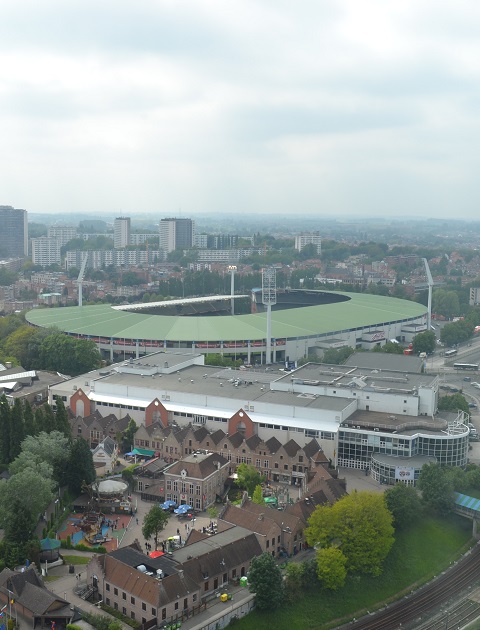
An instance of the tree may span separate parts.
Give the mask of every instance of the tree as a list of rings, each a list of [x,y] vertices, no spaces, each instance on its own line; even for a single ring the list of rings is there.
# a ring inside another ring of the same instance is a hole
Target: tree
[[[55,399],[56,404],[55,417],[55,426],[56,430],[62,433],[70,440],[72,435],[70,425],[68,419],[68,415],[64,404],[60,396],[56,396]]]
[[[248,577],[249,587],[250,591],[256,593],[256,607],[260,610],[272,610],[276,609],[281,605],[283,598],[283,582],[281,572],[273,557],[270,553],[265,552],[252,560]]]
[[[121,442],[121,447],[123,452],[128,452],[133,449],[134,439],[135,434],[138,428],[134,420],[131,418],[128,424],[122,435]]]
[[[468,404],[464,396],[459,393],[454,393],[456,394],[443,396],[439,398],[438,405],[438,411],[446,411],[457,412],[460,410],[468,414],[469,414],[469,409]]]
[[[61,433],[57,431],[53,431],[49,433],[41,432],[35,436],[27,436],[22,443],[22,455],[30,457],[32,461],[39,463],[45,462],[51,466],[53,473],[53,478],[59,486],[63,480],[70,452],[70,447],[69,440]]]
[[[316,554],[317,564],[317,576],[324,588],[331,590],[336,590],[344,586],[347,574],[346,566],[347,560],[345,556],[339,548],[335,547],[325,547],[317,550]]]
[[[335,365],[339,365],[344,363],[354,351],[354,349],[350,347],[345,347],[338,349],[329,349],[324,352],[323,361],[325,363]]]
[[[22,441],[25,437],[25,433],[23,415],[23,405],[20,399],[16,398],[13,406],[10,412],[10,429],[9,433],[10,443],[10,459],[12,460],[20,454]]]
[[[214,521],[218,516],[218,508],[214,505],[212,505],[207,508],[207,512],[211,521]]]
[[[257,485],[253,493],[252,498],[253,503],[255,503],[259,505],[264,505],[263,491],[261,485]]]
[[[154,505],[146,515],[143,522],[142,531],[144,538],[148,540],[153,536],[156,551],[158,547],[158,537],[160,533],[165,527],[169,517],[169,513],[161,509],[158,505]]]
[[[39,353],[39,363],[38,368],[52,371],[56,371],[73,376],[87,372],[99,367],[100,363],[100,355],[95,343],[92,341],[81,339],[76,339],[60,332],[54,331],[45,336],[40,344]]]
[[[10,415],[11,411],[5,395],[3,393],[0,399],[0,457],[2,465],[7,465],[11,462],[10,449]]]
[[[393,524],[396,529],[404,529],[416,519],[421,511],[421,501],[415,488],[402,483],[398,483],[386,491],[384,495],[387,507],[393,516]]]
[[[4,526],[8,528],[13,519],[22,518],[22,522],[26,523],[23,533],[25,540],[29,539],[39,515],[43,513],[52,499],[52,493],[53,487],[51,479],[46,479],[29,468],[10,477],[7,482],[0,484],[0,517],[3,521]],[[22,513],[21,517],[17,513]]]
[[[415,336],[413,340],[413,349],[415,354],[424,352],[428,354],[434,352],[436,345],[436,337],[434,331],[425,331],[427,332],[420,333]]]
[[[303,588],[303,563],[291,562],[285,566],[285,597],[292,603],[296,602],[301,597]]]
[[[241,463],[237,468],[236,472],[237,476],[236,484],[241,488],[245,488],[249,496],[253,496],[256,486],[261,484],[263,479],[260,474],[254,466],[249,464]]]
[[[343,497],[332,506],[318,506],[309,519],[309,525],[305,533],[307,541],[311,547],[319,544],[322,548],[339,546],[347,560],[346,567],[349,572],[360,572],[375,575],[381,574],[383,561],[387,556],[394,541],[393,535],[392,516],[387,507],[383,495],[367,492],[356,492],[350,495]]]
[[[433,290],[432,301],[432,311],[448,318],[451,318],[459,314],[460,308],[458,294],[454,291],[450,291],[442,289]]]
[[[87,441],[81,437],[77,437],[71,445],[64,481],[68,485],[69,489],[74,496],[80,494],[83,482],[88,485],[97,479],[94,465],[92,452],[88,445]]]
[[[35,420],[32,408],[28,400],[24,400],[24,408],[23,412],[25,436],[35,435],[37,431],[36,429]]]
[[[403,350],[404,350],[403,346],[399,343],[395,343],[391,341],[387,341],[389,342],[386,342],[382,349],[383,352],[393,354],[403,354]]]
[[[442,514],[447,514],[452,510],[454,505],[453,494],[454,489],[452,478],[447,474],[446,469],[439,464],[435,463],[424,464],[421,470],[418,481],[418,487],[422,493],[422,502],[429,508]]]

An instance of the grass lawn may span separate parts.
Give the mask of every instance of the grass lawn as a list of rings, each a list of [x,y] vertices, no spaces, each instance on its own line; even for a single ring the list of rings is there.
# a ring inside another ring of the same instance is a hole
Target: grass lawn
[[[91,559],[91,556],[69,555],[62,555],[65,564],[68,565],[72,564],[73,565],[84,565],[88,564]]]
[[[349,578],[345,587],[337,592],[330,592],[319,589],[308,592],[303,599],[292,605],[287,605],[278,611],[265,613],[255,611],[234,625],[239,630],[292,630],[303,630],[324,629],[338,625],[341,618],[354,616],[355,611],[372,610],[385,600],[394,599],[396,594],[416,583],[426,581],[446,567],[467,547],[471,537],[471,521],[451,514],[448,518],[425,518],[405,532],[397,533],[395,543],[386,561],[383,574],[376,578],[361,576],[354,576]]]

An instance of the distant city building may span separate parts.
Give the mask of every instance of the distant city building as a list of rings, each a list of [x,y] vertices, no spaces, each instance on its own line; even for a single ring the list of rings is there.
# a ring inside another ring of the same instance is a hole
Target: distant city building
[[[141,245],[148,241],[152,241],[156,242],[156,246],[158,246],[158,234],[146,233],[130,233],[130,245],[136,246]]]
[[[208,246],[208,240],[209,236],[206,234],[195,234],[194,237],[194,246],[200,249],[206,249]]]
[[[16,209],[11,206],[0,206],[0,232],[1,236],[0,247],[0,258],[7,258],[24,257],[28,255],[28,220],[27,211],[22,209]]]
[[[131,221],[130,217],[119,217],[114,220],[114,248],[119,249],[127,247],[130,243]]]
[[[80,232],[95,232],[99,233],[103,235],[107,230],[107,223],[103,220],[93,219],[88,220],[84,220],[79,223],[79,228]]]
[[[295,250],[300,251],[306,246],[312,244],[316,246],[317,254],[321,254],[321,236],[317,233],[304,233],[306,234],[295,235]]]
[[[57,239],[59,242],[61,247],[71,240],[72,240],[78,237],[77,233],[77,229],[73,226],[65,226],[56,225],[48,227],[48,234],[47,234],[49,238]]]
[[[117,250],[92,250],[88,252],[87,268],[100,269],[111,266],[118,267],[132,267],[147,266],[159,261],[163,261],[163,253],[157,250],[132,250],[121,249]],[[65,263],[68,271],[71,267],[80,268],[85,252],[82,250],[67,251]]]
[[[34,265],[38,265],[44,267],[61,263],[60,241],[57,238],[41,237],[31,239],[32,251],[32,261]]]
[[[476,306],[480,304],[480,287],[474,287],[470,288],[470,293],[469,302],[470,306]]]
[[[160,248],[167,253],[180,249],[188,249],[194,246],[194,230],[195,224],[193,220],[184,218],[179,219],[175,218],[165,218],[160,221],[159,232],[160,244]]]

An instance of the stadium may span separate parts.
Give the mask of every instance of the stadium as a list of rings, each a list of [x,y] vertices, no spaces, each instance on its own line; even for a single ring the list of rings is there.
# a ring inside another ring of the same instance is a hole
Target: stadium
[[[85,306],[37,309],[27,312],[26,320],[34,326],[47,328],[54,327],[70,335],[95,341],[105,357],[113,360],[130,356],[136,357],[162,349],[192,349],[192,352],[219,353],[249,363],[269,363],[266,357],[267,347],[271,346],[273,362],[293,361],[331,348],[350,347],[370,349],[392,339],[409,343],[417,333],[427,329],[427,308],[415,302],[370,294],[317,291],[278,291],[271,315],[271,343],[267,344],[267,315],[261,303],[261,290],[253,290],[250,296],[235,296],[234,301],[239,304],[251,302],[250,313],[234,315],[230,312],[233,300],[231,296],[211,296],[151,303],[116,306],[109,304]]]

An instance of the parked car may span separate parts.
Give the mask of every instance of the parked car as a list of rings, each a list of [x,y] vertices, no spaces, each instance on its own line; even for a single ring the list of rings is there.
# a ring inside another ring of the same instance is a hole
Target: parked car
[[[471,385],[476,388],[479,388],[480,390],[480,383],[476,382],[471,382]]]
[[[468,407],[472,409],[476,409],[477,408],[477,404],[475,403],[470,403],[469,402]]]
[[[472,381],[471,380],[471,377],[467,376],[463,378],[463,381],[468,382]]]

